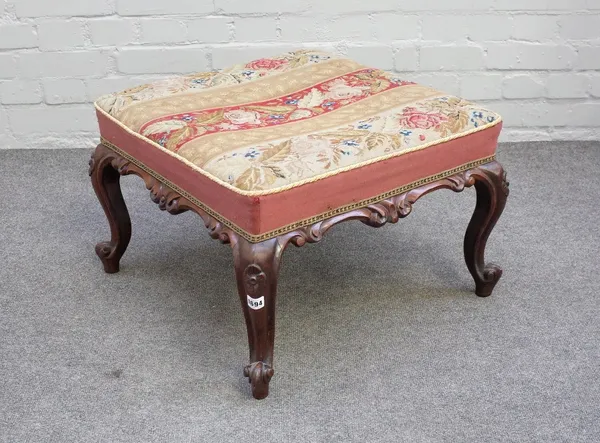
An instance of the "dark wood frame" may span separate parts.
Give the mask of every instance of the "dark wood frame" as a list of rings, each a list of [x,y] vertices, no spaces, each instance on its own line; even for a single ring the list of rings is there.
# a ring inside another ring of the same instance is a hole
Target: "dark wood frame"
[[[509,191],[506,175],[501,165],[494,161],[419,187],[368,206],[337,215],[319,222],[258,243],[252,243],[177,193],[148,173],[102,144],[96,148],[91,158],[89,172],[93,186],[110,224],[111,240],[97,244],[96,251],[103,264],[106,273],[115,273],[119,271],[119,262],[126,250],[131,237],[131,220],[120,189],[120,175],[134,174],[141,177],[150,191],[152,200],[162,209],[174,215],[190,210],[195,212],[202,218],[212,237],[230,245],[233,250],[238,290],[247,327],[250,356],[250,363],[243,369],[251,384],[253,396],[258,400],[268,396],[269,383],[274,373],[273,358],[275,323],[275,304],[278,275],[283,252],[290,243],[298,247],[310,243],[319,242],[330,228],[343,221],[358,220],[372,227],[380,227],[388,223],[395,223],[411,213],[413,204],[422,196],[439,189],[450,189],[458,193],[474,185],[478,196],[475,210],[467,229],[464,241],[464,253],[466,264],[475,282],[477,296],[486,297],[490,295],[502,274],[501,268],[493,264],[484,264],[484,253],[487,240],[504,208]],[[260,304],[254,309],[249,306],[251,302]]]

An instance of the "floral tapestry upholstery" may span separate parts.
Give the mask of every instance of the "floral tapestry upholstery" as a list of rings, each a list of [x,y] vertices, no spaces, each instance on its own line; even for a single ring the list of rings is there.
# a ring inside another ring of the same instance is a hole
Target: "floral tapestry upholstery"
[[[244,195],[262,195],[279,192],[378,162],[431,148],[453,140],[483,131],[499,124],[501,120],[497,114],[465,100],[403,79],[396,74],[364,66],[353,61],[317,51],[297,51],[273,58],[258,60],[218,72],[206,72],[166,80],[102,97],[95,103],[99,114],[147,143],[147,150],[159,149],[220,184]]]

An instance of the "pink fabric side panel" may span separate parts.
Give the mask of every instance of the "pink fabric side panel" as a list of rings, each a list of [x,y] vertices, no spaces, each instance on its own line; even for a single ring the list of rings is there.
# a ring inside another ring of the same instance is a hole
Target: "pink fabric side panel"
[[[457,139],[366,166],[329,177],[325,179],[294,188],[282,193],[260,196],[260,232],[264,233],[345,205],[372,197],[418,180],[494,154],[502,123],[488,129]]]
[[[209,207],[251,234],[259,234],[259,198],[241,195],[230,190],[194,170],[174,157],[160,150],[125,131],[118,125],[102,114],[97,112],[100,130],[103,137],[148,167],[188,192]]]

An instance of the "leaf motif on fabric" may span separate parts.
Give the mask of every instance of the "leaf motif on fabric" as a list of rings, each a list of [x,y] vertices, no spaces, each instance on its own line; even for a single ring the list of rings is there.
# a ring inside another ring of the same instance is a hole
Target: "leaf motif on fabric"
[[[338,166],[341,160],[341,157],[342,155],[339,149],[335,149],[333,152],[332,160],[335,165]]]
[[[343,130],[332,132],[328,132],[315,134],[310,136],[312,138],[332,138],[340,140],[347,140],[366,137],[370,135],[372,131],[364,130],[353,130],[349,129],[347,130]]]
[[[311,91],[306,94],[303,98],[299,100],[297,104],[298,108],[312,108],[317,107],[321,105],[325,99],[325,95],[316,88],[312,88]]]
[[[371,84],[370,93],[374,94],[387,90],[390,86],[391,84],[392,83],[386,80],[380,79]]]
[[[191,81],[192,80],[204,80],[206,81],[217,77],[223,75],[222,73],[218,72],[198,72],[200,73],[196,73],[185,76],[185,78]]]
[[[252,190],[256,189],[256,186],[259,181],[261,176],[261,172],[259,167],[253,165],[245,171],[239,176],[235,182],[234,186],[242,190]]]
[[[290,154],[291,150],[292,144],[291,140],[287,140],[279,144],[275,145],[268,149],[263,152],[260,158],[260,162],[278,163],[282,161]]]
[[[276,182],[278,178],[286,178],[285,176],[279,168],[275,166],[265,166],[262,170],[264,181],[267,185],[272,185]],[[255,187],[256,190],[260,187]]]
[[[233,74],[218,73],[220,74],[216,76],[207,80],[206,79],[205,87],[212,87],[226,85],[234,85],[241,82],[243,79],[239,79]]]
[[[165,147],[169,150],[174,151],[182,144],[195,135],[196,131],[194,127],[188,126],[183,127],[185,128],[180,129],[172,134],[168,139]]]
[[[146,90],[147,89],[153,89],[158,85],[147,84],[143,84],[145,85],[134,86],[136,87],[129,88],[121,92],[120,94],[125,95],[132,96]]]
[[[297,120],[307,118],[312,116],[313,114],[312,112],[306,109],[301,109],[294,111],[289,117],[290,120]],[[317,108],[323,111],[322,108]]]
[[[307,55],[303,54],[302,55],[294,57],[290,59],[289,60],[289,64],[292,68],[301,66],[305,65],[309,62],[309,58]]]
[[[368,73],[364,72],[360,73],[357,73],[353,75],[353,77],[359,80],[365,81],[369,81],[372,80],[372,76]]]
[[[319,162],[324,163],[323,169],[327,170],[331,168],[332,164],[339,165],[341,158],[341,154],[340,150],[336,148],[332,151],[320,152],[317,157]]]
[[[360,80],[366,81],[370,81],[374,79],[375,78],[385,76],[385,72],[384,71],[376,70],[372,70],[368,71],[362,72],[352,75],[354,77]]]
[[[396,149],[401,146],[402,142],[401,137],[398,135],[393,134],[377,133],[373,133],[365,139],[365,143],[369,151],[376,148],[381,147],[387,144]]]
[[[447,120],[441,123],[435,130],[445,137],[454,134],[458,133],[468,126],[469,122],[469,114],[464,111],[456,111],[451,114],[447,116]]]
[[[224,120],[224,108],[219,110],[208,114],[203,114],[198,116],[194,124],[201,125],[211,125],[215,124],[220,123]]]
[[[428,110],[435,111],[447,112],[454,111],[458,108],[465,106],[468,102],[460,98],[455,97],[451,97],[446,100],[435,99],[431,100],[427,100],[423,102],[423,108]]]
[[[115,94],[109,94],[111,95],[106,95],[99,98],[96,102],[98,106],[111,115],[115,115],[119,110],[123,106],[119,106],[119,103],[124,103],[124,99],[122,96]]]
[[[265,168],[266,168],[272,172],[276,177],[280,178],[285,179],[286,177],[282,170],[277,166],[273,165],[265,166]]]
[[[187,127],[187,122],[180,120],[166,120],[154,123],[148,126],[142,131],[142,135],[147,136],[164,133],[170,133],[181,129]]]
[[[294,106],[287,106],[283,105],[279,106],[275,105],[271,106],[267,105],[252,105],[250,106],[244,106],[244,110],[245,109],[256,111],[268,114],[286,114],[294,111],[297,108]]]

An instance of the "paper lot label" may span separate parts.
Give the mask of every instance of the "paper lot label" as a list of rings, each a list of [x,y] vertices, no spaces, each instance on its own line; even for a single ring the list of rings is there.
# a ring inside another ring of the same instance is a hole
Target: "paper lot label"
[[[254,310],[258,310],[262,309],[265,305],[264,300],[264,295],[259,298],[253,298],[248,295],[247,296],[247,302],[249,307]]]

